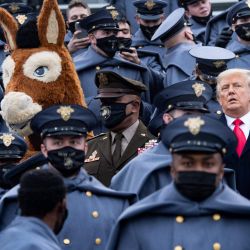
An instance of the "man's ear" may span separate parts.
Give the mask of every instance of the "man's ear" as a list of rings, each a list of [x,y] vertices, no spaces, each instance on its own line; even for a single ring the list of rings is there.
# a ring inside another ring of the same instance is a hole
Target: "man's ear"
[[[191,15],[189,11],[187,10],[185,10],[185,15],[189,18],[191,18]]]
[[[88,148],[88,143],[86,141],[85,143],[84,147],[85,145],[84,150],[85,154],[87,154]]]
[[[42,143],[40,147],[41,149],[42,154],[47,158],[48,154],[47,148],[46,148],[45,144]]]
[[[234,32],[235,32],[235,29],[236,25],[234,24],[233,23],[231,27]]]
[[[165,124],[169,124],[173,119],[173,117],[168,113],[164,113],[163,116],[163,120]]]
[[[66,21],[66,26],[68,30],[69,27],[69,23],[70,22]]]
[[[140,17],[137,15],[135,15],[135,19],[138,25],[140,25]]]
[[[193,41],[194,40],[193,36],[193,32],[192,32],[190,28],[190,30],[186,29],[184,34],[186,38],[187,39]]]
[[[174,167],[172,161],[170,164],[170,172],[172,179],[175,179],[176,175],[176,171]]]

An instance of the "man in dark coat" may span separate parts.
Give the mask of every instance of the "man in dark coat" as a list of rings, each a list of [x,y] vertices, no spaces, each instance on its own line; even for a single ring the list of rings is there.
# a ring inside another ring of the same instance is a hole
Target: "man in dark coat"
[[[250,186],[249,182],[250,174],[250,141],[249,137],[250,123],[250,76],[250,71],[241,69],[232,69],[225,71],[218,76],[217,87],[217,94],[218,100],[222,107],[223,111],[225,115],[221,117],[221,120],[231,128],[236,134],[241,133],[241,136],[238,136],[238,146],[236,150],[233,150],[233,153],[225,158],[226,167],[230,168],[235,170],[236,176],[236,182],[237,188],[240,193],[241,194],[249,199],[250,197]]]
[[[99,89],[99,95],[97,96],[101,101],[101,114],[104,126],[108,129],[108,132],[100,135],[88,141],[88,150],[85,162],[85,168],[89,174],[94,176],[105,185],[109,186],[112,177],[129,161],[137,155],[139,148],[143,147],[147,141],[155,138],[150,133],[145,126],[139,119],[141,100],[140,96],[142,92],[146,90],[146,87],[140,82],[125,78],[113,72],[103,71],[96,75],[96,84]]]

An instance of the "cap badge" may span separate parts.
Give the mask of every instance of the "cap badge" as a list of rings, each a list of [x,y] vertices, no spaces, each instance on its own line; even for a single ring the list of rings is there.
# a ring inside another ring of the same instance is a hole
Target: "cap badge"
[[[15,137],[11,134],[4,133],[0,138],[3,142],[3,144],[7,147],[9,147],[12,143],[13,140],[15,140]]]
[[[194,118],[189,118],[184,122],[184,126],[188,128],[191,134],[195,135],[199,134],[201,127],[201,126],[205,124],[205,121],[200,118],[201,117],[198,117]]]
[[[217,61],[213,62],[213,65],[217,68],[219,68],[225,65],[225,61],[220,60],[222,61]]]
[[[98,76],[100,84],[103,85],[108,85],[108,78],[104,73],[100,73]]]
[[[109,11],[111,15],[113,20],[116,20],[118,18],[116,17],[120,15],[119,14],[115,7],[111,5],[109,6],[107,6],[106,9],[107,10]]]
[[[204,91],[207,89],[203,86],[205,85],[200,83],[196,83],[192,85],[192,87],[194,90],[196,96],[199,97],[202,95],[203,91]]]
[[[12,13],[16,13],[20,8],[16,3],[12,3],[9,8],[9,9]]]
[[[61,117],[64,121],[68,121],[70,119],[71,115],[71,113],[75,112],[74,111],[74,109],[73,109],[69,106],[62,106],[58,109],[57,110],[57,114],[58,112],[61,116]]]
[[[152,10],[155,5],[156,5],[153,0],[149,0],[145,3],[145,7],[146,6],[148,10]]]
[[[27,19],[27,16],[25,15],[18,15],[16,18],[19,23],[19,24],[23,25]]]

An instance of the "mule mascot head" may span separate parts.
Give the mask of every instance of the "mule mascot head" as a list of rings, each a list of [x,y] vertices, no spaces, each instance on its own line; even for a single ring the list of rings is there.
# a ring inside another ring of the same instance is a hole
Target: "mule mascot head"
[[[65,23],[56,0],[44,0],[43,6],[37,20],[29,22],[18,29],[18,25],[15,19],[5,10],[0,7],[0,24],[5,34],[11,53],[5,60],[2,65],[3,75],[3,81],[5,88],[5,96],[1,103],[1,115],[9,127],[24,136],[31,136],[30,138],[33,149],[39,150],[32,141],[32,132],[29,125],[33,116],[44,108],[48,107],[55,104],[77,104],[86,106],[76,71],[70,55],[64,45],[65,29]]]

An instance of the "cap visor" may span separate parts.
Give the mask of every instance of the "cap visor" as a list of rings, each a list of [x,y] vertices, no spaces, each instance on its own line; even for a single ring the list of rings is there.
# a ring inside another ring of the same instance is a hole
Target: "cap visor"
[[[121,97],[125,95],[124,93],[102,93],[98,95],[93,99],[109,98],[116,98]]]
[[[144,15],[140,14],[140,18],[144,20],[157,20],[161,18],[161,14],[157,15]]]
[[[43,137],[47,137],[60,136],[64,135],[77,136],[85,136],[86,134],[86,132],[81,132],[73,131],[67,130],[69,131],[60,131],[50,132],[46,134],[46,132],[43,136]]]
[[[174,153],[189,152],[195,152],[212,153],[216,153],[221,151],[217,149],[219,148],[204,147],[201,145],[191,145],[193,146],[187,145],[183,145],[183,146],[176,148],[172,148],[172,152]]]

